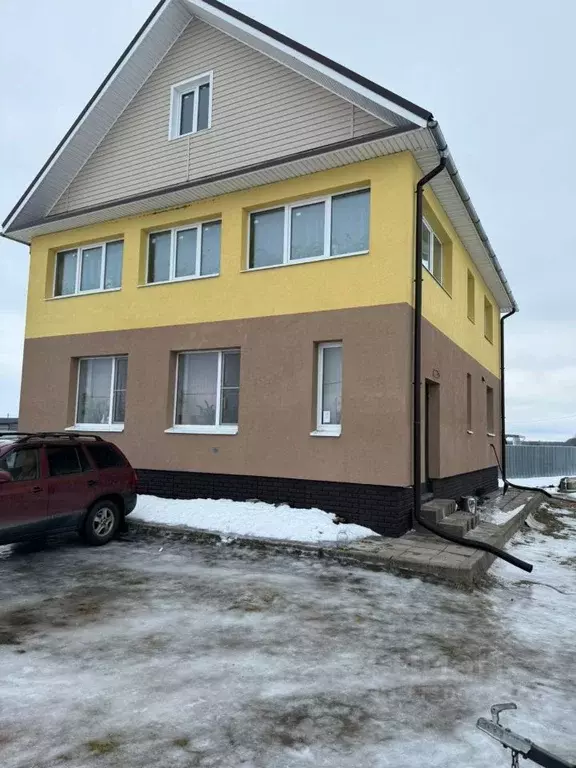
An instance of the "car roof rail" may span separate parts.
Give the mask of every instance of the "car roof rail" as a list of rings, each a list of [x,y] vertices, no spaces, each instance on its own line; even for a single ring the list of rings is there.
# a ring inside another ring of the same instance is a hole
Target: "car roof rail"
[[[79,432],[32,432],[28,433],[18,433],[19,437],[18,443],[36,439],[55,439],[53,438],[72,440],[90,438],[97,442],[103,441],[102,437],[95,434]]]

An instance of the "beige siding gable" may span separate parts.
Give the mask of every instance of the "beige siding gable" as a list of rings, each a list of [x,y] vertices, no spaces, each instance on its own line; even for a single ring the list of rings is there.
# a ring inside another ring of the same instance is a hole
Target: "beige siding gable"
[[[388,125],[289,69],[199,20],[192,20],[138,93],[127,107],[51,211],[55,214],[100,204],[128,196],[177,184],[384,129]],[[211,130],[196,135],[168,140],[171,85],[209,71],[213,72],[213,109]]]

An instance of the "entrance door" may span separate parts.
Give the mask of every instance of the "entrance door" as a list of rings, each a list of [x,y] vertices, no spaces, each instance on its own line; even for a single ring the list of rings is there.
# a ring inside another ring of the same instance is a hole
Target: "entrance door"
[[[425,385],[425,443],[424,447],[425,457],[425,474],[427,489],[432,491],[431,484],[432,479],[439,477],[440,463],[440,385],[436,382],[430,380],[426,380]]]

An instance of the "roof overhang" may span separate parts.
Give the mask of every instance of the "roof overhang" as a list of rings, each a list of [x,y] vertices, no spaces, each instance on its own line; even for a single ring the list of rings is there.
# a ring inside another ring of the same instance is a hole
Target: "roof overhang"
[[[397,127],[366,136],[288,156],[252,166],[174,186],[112,201],[108,203],[53,216],[45,217],[5,236],[23,243],[30,243],[33,237],[161,210],[180,207],[201,200],[367,160],[406,151],[411,152],[425,174],[438,164],[438,148],[431,130],[425,128]],[[451,175],[443,172],[431,182],[431,186],[451,221],[462,242],[469,252],[502,311],[510,309],[515,305],[491,251],[483,240]]]

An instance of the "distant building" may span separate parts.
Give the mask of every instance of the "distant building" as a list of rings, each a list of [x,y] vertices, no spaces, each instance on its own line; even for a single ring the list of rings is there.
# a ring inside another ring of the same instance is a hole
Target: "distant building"
[[[506,434],[506,443],[512,445],[516,445],[524,443],[526,439],[525,436],[517,434]]]
[[[0,417],[0,432],[13,431],[18,431],[18,417]]]

